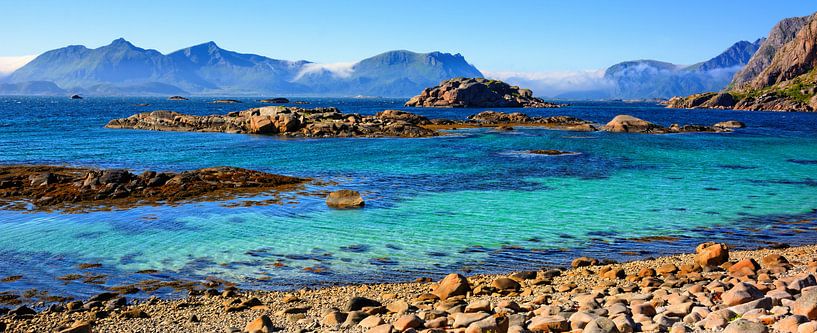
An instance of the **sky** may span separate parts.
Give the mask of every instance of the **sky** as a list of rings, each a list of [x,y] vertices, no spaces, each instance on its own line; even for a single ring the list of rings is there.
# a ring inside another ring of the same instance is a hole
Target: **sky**
[[[140,47],[155,49],[165,53],[212,40],[224,49],[288,60],[306,60],[322,63],[349,63],[390,50],[405,49],[420,52],[437,51],[460,53],[479,69],[487,72],[562,73],[597,70],[625,60],[654,59],[681,64],[690,64],[709,59],[739,40],[753,40],[766,35],[771,27],[782,18],[807,15],[817,11],[817,2],[809,0],[719,1],[574,0],[570,1],[529,0],[501,1],[492,0],[380,1],[363,0],[233,1],[178,1],[0,0],[0,68],[52,49],[74,44],[100,47],[121,36]]]

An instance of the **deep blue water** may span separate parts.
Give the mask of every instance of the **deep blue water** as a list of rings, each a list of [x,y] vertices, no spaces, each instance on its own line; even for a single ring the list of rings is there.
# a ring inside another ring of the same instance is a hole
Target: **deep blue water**
[[[733,133],[657,135],[561,132],[538,128],[520,128],[509,133],[483,129],[458,130],[437,138],[407,139],[283,139],[275,137],[213,133],[183,133],[104,129],[106,121],[160,108],[194,114],[227,113],[261,105],[247,99],[241,104],[209,104],[209,97],[180,102],[154,98],[90,98],[0,97],[0,164],[44,164],[175,171],[221,165],[235,166],[330,181],[332,185],[309,184],[306,193],[347,187],[361,191],[368,204],[363,210],[341,211],[327,209],[319,196],[289,193],[282,205],[231,208],[220,202],[76,214],[0,211],[0,277],[20,274],[21,280],[0,284],[0,292],[36,288],[60,295],[85,296],[111,286],[147,279],[202,279],[211,276],[238,282],[243,287],[273,289],[341,283],[409,280],[419,276],[439,276],[450,271],[497,272],[562,264],[579,254],[624,260],[692,250],[701,240],[721,240],[738,247],[755,247],[777,242],[796,244],[814,242],[817,201],[817,114],[665,109],[652,103],[578,102],[562,109],[516,109],[531,115],[568,115],[603,123],[619,114],[629,114],[661,124],[680,123],[710,124],[736,118],[749,126]],[[346,112],[372,114],[385,109],[402,109],[403,99],[304,99],[312,103],[306,107],[335,106]],[[480,109],[406,109],[433,118],[463,119]],[[65,282],[56,278],[71,273],[107,275],[102,284]],[[580,153],[566,156],[536,156],[523,153],[531,149],[559,149]],[[632,238],[661,235],[676,236],[677,241],[637,242]],[[103,267],[80,271],[78,263],[100,262]],[[135,273],[145,269],[159,270],[154,274]]]

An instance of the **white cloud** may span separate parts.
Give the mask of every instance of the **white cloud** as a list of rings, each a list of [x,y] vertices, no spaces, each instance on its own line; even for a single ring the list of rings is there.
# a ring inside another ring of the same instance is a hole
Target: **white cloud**
[[[0,76],[5,76],[13,72],[28,63],[36,57],[36,55],[26,55],[28,56],[4,57],[0,57]]]
[[[560,71],[548,72],[520,72],[498,71],[483,71],[484,75],[489,78],[498,79],[525,88],[531,89],[536,96],[552,97],[567,93],[607,90],[613,87],[614,83],[604,78],[604,69],[599,70]]]
[[[295,76],[294,80],[297,80],[306,75],[319,74],[327,73],[335,77],[342,78],[347,78],[352,75],[354,63],[332,63],[326,64],[310,63],[303,66],[299,73]]]

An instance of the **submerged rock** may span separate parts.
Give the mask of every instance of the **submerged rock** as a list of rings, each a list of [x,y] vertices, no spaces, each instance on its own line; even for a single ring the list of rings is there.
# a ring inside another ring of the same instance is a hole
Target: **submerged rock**
[[[567,151],[553,150],[531,150],[528,152],[532,154],[543,155],[553,156],[564,155],[570,155],[575,154],[577,153]]]
[[[364,207],[365,203],[361,196],[359,192],[351,190],[339,190],[331,192],[327,197],[326,202],[328,207],[335,208],[345,209],[350,208],[359,208]]]
[[[0,171],[0,183],[4,184],[0,189],[0,203],[24,201],[30,203],[37,210],[67,209],[72,210],[85,208],[110,206],[125,207],[155,202],[174,202],[188,200],[215,199],[227,199],[238,195],[258,193],[304,182],[305,179],[278,175],[232,167],[214,167],[176,173],[147,171],[138,175],[126,170],[106,170],[45,166],[1,166]]]
[[[555,108],[563,105],[549,103],[535,97],[530,89],[522,89],[516,86],[512,86],[502,81],[479,78],[454,78],[441,82],[438,86],[424,89],[421,94],[411,98],[405,105],[411,107],[518,107]]]
[[[216,104],[231,104],[242,103],[241,101],[232,99],[218,99],[220,100],[215,100],[209,103]]]

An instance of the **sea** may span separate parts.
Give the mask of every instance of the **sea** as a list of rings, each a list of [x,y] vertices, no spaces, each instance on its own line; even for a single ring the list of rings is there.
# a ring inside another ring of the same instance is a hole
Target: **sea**
[[[183,102],[156,97],[88,97],[77,101],[62,97],[0,97],[0,165],[39,164],[132,170],[177,171],[216,166],[232,166],[313,179],[300,190],[218,202],[200,202],[74,213],[0,210],[0,294],[21,296],[3,298],[9,303],[43,304],[47,295],[82,298],[119,286],[144,281],[229,281],[247,289],[278,290],[346,284],[411,281],[419,277],[438,278],[453,271],[468,274],[497,273],[565,266],[578,255],[621,261],[691,252],[700,241],[724,242],[737,249],[816,243],[817,223],[817,113],[795,113],[670,109],[654,103],[596,102],[568,102],[570,106],[553,109],[502,109],[537,116],[568,115],[604,124],[618,114],[627,114],[660,124],[709,124],[727,120],[741,120],[747,127],[730,133],[647,134],[589,133],[518,127],[509,132],[484,128],[451,130],[432,138],[337,138],[299,139],[237,134],[165,132],[103,128],[109,120],[152,110],[171,110],[195,115],[220,114],[264,105],[243,96],[240,104],[212,104],[213,97],[195,97]],[[404,99],[362,98],[302,98],[312,107],[336,107],[346,113],[372,114],[387,109],[407,110],[431,118],[463,119],[484,109],[403,108]],[[359,190],[367,203],[364,209],[334,210],[325,206],[325,192],[340,189]],[[131,297],[177,297],[178,290],[162,288],[150,292],[142,291]],[[557,149],[576,154],[550,156],[529,154],[533,149]],[[273,198],[277,203],[265,205],[245,204]]]

